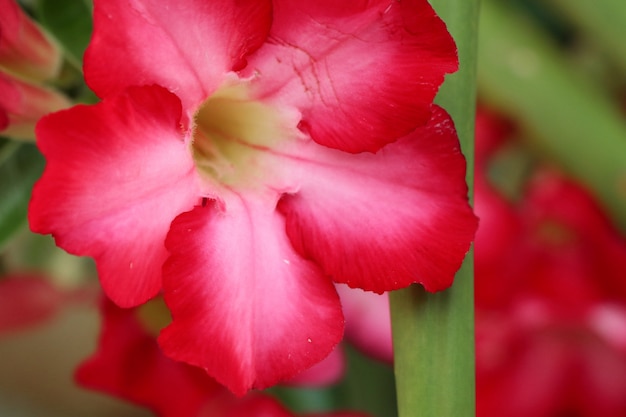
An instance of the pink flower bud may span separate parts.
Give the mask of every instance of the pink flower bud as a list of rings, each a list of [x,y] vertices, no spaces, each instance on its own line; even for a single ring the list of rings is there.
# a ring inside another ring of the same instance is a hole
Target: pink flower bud
[[[59,47],[42,29],[27,16],[14,0],[0,0],[0,70],[17,74],[21,76],[37,80],[43,80],[52,78],[57,75],[61,62],[61,55]]]
[[[34,128],[37,121],[44,115],[70,106],[69,100],[59,93],[46,87],[30,83],[0,72],[0,135],[34,140]]]

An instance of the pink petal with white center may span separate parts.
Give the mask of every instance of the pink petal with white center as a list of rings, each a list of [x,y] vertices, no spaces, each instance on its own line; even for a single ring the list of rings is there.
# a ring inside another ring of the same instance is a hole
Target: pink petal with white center
[[[477,226],[477,221],[467,201],[467,187],[465,183],[465,161],[460,151],[452,121],[443,109],[436,107],[429,124],[374,154],[351,155],[316,145],[312,142],[302,142],[296,155],[291,155],[306,174],[301,177],[301,189],[296,193],[284,196],[277,207],[286,215],[287,232],[293,245],[304,257],[312,259],[337,282],[379,293],[405,287],[413,283],[420,283],[429,291],[443,290],[449,286],[469,247]]]
[[[174,221],[165,243],[171,255],[164,267],[164,297],[173,317],[173,323],[162,331],[159,341],[165,353],[172,358],[201,367],[238,396],[253,388],[265,388],[292,377],[326,357],[341,339],[343,331],[343,318],[338,297],[332,284],[313,263],[302,258],[293,250],[284,232],[284,219],[273,210],[275,205],[231,195],[225,206],[214,202],[181,215]]]
[[[79,106],[44,117],[37,126],[38,145],[48,162],[43,175],[34,188],[29,210],[29,221],[33,231],[54,236],[58,245],[73,254],[94,257],[105,293],[121,306],[137,305],[154,296],[161,288],[161,267],[167,257],[164,242],[171,221],[180,213],[191,208],[198,200],[196,173],[188,147],[183,140],[180,124],[181,111],[180,100],[159,86],[132,88],[93,106]]]
[[[302,113],[301,128],[320,144],[350,152],[375,151],[427,122],[430,116],[432,101],[446,73],[457,70],[456,47],[444,24],[425,0],[399,1],[395,0],[359,1],[346,2],[333,0],[307,1],[276,0],[274,4],[274,21],[268,41],[249,62],[248,72],[259,76],[256,93],[259,97],[296,106]]]
[[[94,8],[94,33],[85,57],[85,76],[90,87],[101,97],[134,85],[160,84],[180,96],[184,110],[192,109],[207,98],[225,79],[227,73],[244,67],[246,56],[260,46],[266,38],[271,22],[271,2],[267,0],[224,0],[216,1],[194,0],[96,0]]]

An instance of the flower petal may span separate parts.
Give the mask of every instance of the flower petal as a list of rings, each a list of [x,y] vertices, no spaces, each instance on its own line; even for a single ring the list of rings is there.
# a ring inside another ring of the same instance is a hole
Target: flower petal
[[[97,352],[81,364],[76,373],[76,378],[80,385],[112,395],[148,407],[162,417],[191,417],[202,415],[198,412],[210,406],[217,408],[221,407],[225,400],[230,400],[225,389],[199,369],[173,361],[162,354],[153,335],[147,332],[137,318],[138,312],[133,309],[121,309],[104,299],[102,311],[104,319]]]
[[[308,172],[301,180],[301,188],[297,193],[285,196],[279,203],[279,209],[287,217],[287,233],[294,246],[304,257],[313,259],[337,282],[379,293],[405,287],[414,282],[420,283],[429,291],[442,290],[451,284],[474,235],[477,222],[467,201],[467,187],[464,180],[465,164],[451,119],[442,108],[436,108],[428,125],[384,148],[376,154],[351,155],[317,146],[311,142],[303,144],[299,164],[309,163]]]
[[[326,0],[299,2],[288,0],[276,0],[274,4],[274,21],[268,42],[250,61],[249,72],[259,74],[258,96],[295,105],[302,113],[301,129],[307,132],[320,144],[350,152],[375,151],[427,122],[430,116],[432,100],[445,74],[456,70],[457,62],[455,45],[444,24],[425,0],[398,1],[388,0],[349,2]]]
[[[333,384],[339,382],[344,375],[346,364],[345,356],[343,350],[338,346],[324,359],[310,368],[302,372],[292,379],[284,383],[287,385],[297,387],[320,387]]]
[[[10,125],[10,121],[8,113],[1,105],[0,108],[0,131],[4,130]]]
[[[214,1],[196,0],[181,1],[177,0],[96,0],[94,10],[94,34],[85,56],[85,73],[88,84],[101,97],[133,85],[159,84],[176,93],[181,99],[185,110],[198,105],[224,81],[226,73],[245,66],[245,56],[261,45],[268,33],[271,20],[271,2],[267,0]]]
[[[387,293],[379,294],[363,291],[359,289],[353,289],[338,283],[336,287],[340,296],[346,323],[345,338],[364,353],[376,359],[389,363],[393,363],[393,350],[389,298]]]
[[[238,395],[242,395],[251,388],[264,388],[295,375],[326,357],[343,336],[343,318],[337,294],[330,280],[326,279],[315,266],[295,253],[284,233],[284,220],[270,205],[237,196],[230,199],[225,208],[214,202],[181,215],[174,221],[165,244],[172,254],[164,266],[164,298],[172,313],[173,323],[163,330],[159,339],[164,352],[172,358],[199,366]]]
[[[537,416],[545,417],[558,415],[559,399],[567,395],[568,381],[579,379],[568,372],[572,358],[571,352],[562,344],[548,338],[529,338],[527,333],[515,321],[497,316],[496,320],[503,320],[507,323],[491,323],[483,317],[478,320],[476,348],[477,374],[477,416],[509,416],[514,417]],[[488,330],[485,325],[494,326]]]
[[[181,212],[191,208],[198,198],[195,170],[191,156],[183,140],[179,122],[181,114],[180,102],[174,95],[159,87],[132,88],[93,106],[79,106],[44,117],[37,126],[38,146],[48,161],[43,176],[35,186],[29,212],[29,221],[33,231],[54,236],[58,245],[73,254],[91,256],[95,259],[103,288],[114,301],[122,306],[130,306],[142,303],[156,294],[160,289],[161,267],[167,256],[164,241],[171,221]]]

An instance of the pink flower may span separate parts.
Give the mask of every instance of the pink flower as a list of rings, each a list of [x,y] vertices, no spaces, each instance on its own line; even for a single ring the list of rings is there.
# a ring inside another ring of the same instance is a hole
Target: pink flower
[[[81,364],[76,373],[77,380],[83,386],[115,396],[149,408],[161,417],[199,417],[203,416],[220,417],[253,417],[258,416],[293,417],[292,413],[283,408],[274,398],[257,392],[249,393],[241,399],[235,396],[201,370],[195,367],[173,361],[162,354],[154,336],[149,328],[154,317],[143,307],[139,309],[121,309],[104,299],[102,304],[103,326],[97,352]],[[366,417],[357,413],[338,413],[325,416]]]
[[[159,343],[169,357],[204,368],[213,377],[240,396],[252,387],[263,388],[290,378],[326,357],[343,336],[343,316],[333,281],[381,293],[420,282],[431,292],[449,287],[472,238],[477,223],[466,200],[465,166],[450,117],[430,103],[445,73],[457,69],[453,40],[425,0],[358,2],[276,0],[216,1],[95,1],[93,38],[85,56],[85,79],[103,101],[93,106],[80,106],[45,117],[38,126],[38,144],[48,163],[34,190],[29,217],[33,231],[53,234],[58,245],[72,253],[94,257],[105,293],[122,307],[136,306],[162,292],[174,321],[160,333]]]

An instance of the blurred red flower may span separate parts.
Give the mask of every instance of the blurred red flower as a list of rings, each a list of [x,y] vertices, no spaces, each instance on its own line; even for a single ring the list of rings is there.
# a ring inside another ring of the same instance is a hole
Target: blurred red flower
[[[626,279],[626,240],[611,223],[602,209],[583,187],[553,170],[539,165],[531,170],[516,200],[508,198],[490,179],[486,165],[476,172],[475,207],[481,221],[476,240],[476,294],[477,388],[478,417],[505,416],[562,417],[616,417],[626,415]],[[492,144],[493,130],[481,130],[494,124],[477,124],[477,147],[486,139]],[[487,157],[496,158],[508,139],[506,129],[501,131],[501,144],[483,154]]]
[[[0,278],[0,335],[6,334],[44,323],[56,315],[67,302],[74,298],[73,293],[59,289],[44,277],[34,273],[15,273]]]

